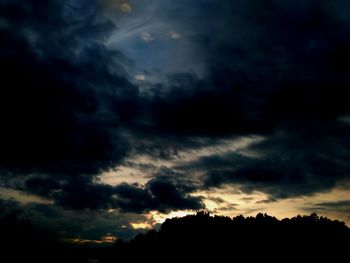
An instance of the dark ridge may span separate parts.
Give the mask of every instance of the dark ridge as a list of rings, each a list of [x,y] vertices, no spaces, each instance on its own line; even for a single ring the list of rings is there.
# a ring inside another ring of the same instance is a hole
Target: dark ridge
[[[117,243],[114,259],[108,262],[116,262],[121,259],[160,261],[193,259],[198,260],[205,260],[209,258],[220,260],[229,259],[234,262],[239,259],[256,260],[284,262],[291,258],[298,260],[309,258],[314,260],[328,258],[333,261],[347,255],[350,243],[350,230],[343,222],[335,221],[313,214],[306,216],[298,216],[288,219],[279,220],[266,214],[259,213],[256,217],[248,217],[238,216],[234,218],[219,216],[211,216],[205,212],[200,212],[195,215],[190,215],[185,217],[169,219],[164,222],[158,232],[153,230],[143,235],[139,235],[127,244]]]
[[[111,247],[94,247],[87,244],[81,245],[75,245],[65,242],[56,234],[36,227],[28,219],[19,219],[15,212],[0,219],[0,262],[9,263],[20,263],[24,262],[43,263],[85,263],[89,262],[89,259],[100,258],[100,259],[111,253],[110,251]]]
[[[276,262],[303,261],[307,259],[313,262],[327,259],[331,262],[339,262],[347,257],[350,240],[350,230],[343,222],[335,221],[313,214],[306,216],[297,216],[290,219],[279,220],[266,214],[259,214],[255,217],[246,217],[240,216],[233,218],[221,216],[211,216],[205,212],[200,212],[196,214],[180,218],[167,219],[160,227],[159,231],[152,230],[144,234],[139,235],[129,242],[118,241],[112,246],[73,245],[63,242],[59,237],[37,229],[27,220],[18,219],[14,213],[0,220],[0,246],[2,254],[2,262],[43,262],[51,263],[66,262],[79,263],[96,262],[100,263],[123,262],[186,262],[190,259],[194,262],[213,259],[217,262],[238,262],[242,261],[249,262],[257,260],[265,262]]]

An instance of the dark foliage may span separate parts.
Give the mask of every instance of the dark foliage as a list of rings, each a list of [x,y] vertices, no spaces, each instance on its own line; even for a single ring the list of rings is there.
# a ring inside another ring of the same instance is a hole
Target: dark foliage
[[[17,219],[15,214],[8,216],[0,221],[1,243],[2,258],[10,262],[71,262],[75,263],[86,262],[132,262],[136,261],[151,262],[175,260],[179,261],[212,259],[238,262],[242,259],[249,262],[253,260],[280,262],[284,262],[291,259],[301,261],[307,259],[313,260],[328,259],[336,262],[345,256],[350,242],[350,229],[342,222],[332,220],[312,214],[308,216],[299,216],[289,219],[280,220],[265,214],[259,214],[255,217],[246,217],[240,216],[233,218],[218,216],[213,217],[203,211],[199,213],[181,218],[168,219],[162,225],[159,231],[152,230],[143,235],[139,235],[129,242],[117,241],[114,246],[69,245],[58,238],[33,228],[29,221]]]
[[[1,219],[0,220],[0,240],[1,262],[7,262],[11,263],[24,262],[47,263],[60,263],[64,262],[81,263],[86,263],[91,258],[103,258],[103,254],[107,254],[108,247],[92,247],[87,244],[80,246],[69,244],[64,242],[57,236],[46,231],[40,230],[33,226],[29,220],[18,219],[16,212]]]
[[[212,258],[216,260],[223,259],[236,262],[240,259],[244,259],[249,262],[253,260],[273,261],[284,262],[291,258],[298,260],[307,258],[314,259],[329,258],[334,260],[345,255],[350,241],[350,229],[343,223],[312,214],[308,216],[299,216],[289,219],[280,220],[265,214],[259,214],[255,217],[247,217],[239,216],[232,219],[228,217],[218,216],[212,217],[207,213],[201,212],[194,215],[166,220],[159,231],[151,231],[144,235],[140,235],[130,242],[126,244],[118,242],[113,263],[122,258],[133,260],[137,259],[145,261],[165,261],[177,259],[183,261],[188,259],[201,260]]]

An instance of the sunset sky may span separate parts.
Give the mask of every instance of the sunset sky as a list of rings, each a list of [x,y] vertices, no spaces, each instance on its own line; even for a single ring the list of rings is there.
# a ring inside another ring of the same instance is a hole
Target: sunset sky
[[[189,214],[205,209],[213,214],[233,216],[242,214],[248,216],[263,212],[280,218],[316,212],[320,215],[350,223],[350,2],[344,0],[103,0],[0,0],[0,217],[15,212],[21,217],[30,219],[34,224],[74,241],[114,242],[116,238],[128,239],[143,230],[155,228],[167,218]]]

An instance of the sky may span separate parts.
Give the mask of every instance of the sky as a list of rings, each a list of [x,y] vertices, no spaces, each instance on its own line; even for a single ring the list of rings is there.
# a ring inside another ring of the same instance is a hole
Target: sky
[[[345,0],[176,0],[0,0],[0,217],[16,212],[20,217],[28,218],[35,224],[68,240],[113,241],[118,238],[128,239],[147,229],[155,228],[167,218],[186,215],[205,209],[213,214],[230,216],[241,215],[250,216],[262,212],[281,218],[314,212],[350,224],[350,63],[350,2]]]

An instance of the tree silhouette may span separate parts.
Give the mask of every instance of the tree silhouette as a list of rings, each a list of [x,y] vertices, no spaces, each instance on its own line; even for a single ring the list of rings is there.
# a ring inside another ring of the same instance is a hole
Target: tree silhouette
[[[235,259],[235,263],[239,259],[266,261],[272,261],[281,262],[292,259],[299,261],[308,258],[312,260],[329,258],[333,261],[346,255],[350,241],[350,231],[344,223],[327,219],[314,214],[307,216],[297,216],[290,219],[279,220],[266,214],[259,213],[256,217],[247,217],[239,216],[232,218],[221,216],[211,216],[206,212],[200,212],[195,215],[191,215],[180,218],[167,219],[162,225],[159,231],[150,231],[143,235],[138,235],[134,240],[121,246],[116,246],[114,257],[110,262],[116,262],[117,258],[159,261],[169,259],[192,259],[196,261],[212,258],[218,260]]]
[[[0,220],[0,239],[1,257],[3,262],[22,262],[57,263],[68,262],[77,263],[96,262],[103,263],[145,261],[161,262],[174,261],[187,261],[191,259],[194,262],[207,261],[212,258],[217,262],[236,262],[245,261],[278,262],[293,261],[297,262],[308,260],[312,262],[329,260],[331,262],[339,262],[348,255],[348,250],[350,242],[350,230],[343,222],[335,221],[313,214],[306,216],[298,216],[281,220],[266,214],[259,213],[256,217],[248,217],[238,216],[233,218],[222,216],[211,216],[205,211],[179,218],[167,219],[161,226],[159,231],[151,230],[144,234],[139,235],[129,242],[117,240],[113,247],[95,247],[90,245],[72,246],[61,241],[56,237],[37,229],[27,220],[19,219],[15,213],[9,215]]]

